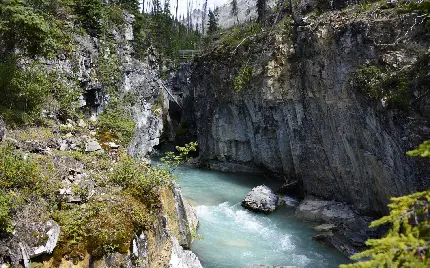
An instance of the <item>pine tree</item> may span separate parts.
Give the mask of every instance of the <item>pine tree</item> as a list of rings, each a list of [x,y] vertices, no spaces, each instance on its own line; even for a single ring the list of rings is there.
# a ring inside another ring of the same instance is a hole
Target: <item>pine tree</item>
[[[212,34],[215,33],[218,28],[218,19],[216,15],[216,12],[214,12],[210,9],[209,8],[208,19],[208,34]]]
[[[426,191],[400,197],[392,198],[392,203],[388,205],[390,211],[389,215],[383,217],[371,223],[370,228],[387,224],[391,227],[384,237],[379,239],[370,239],[365,243],[371,248],[353,256],[352,259],[357,260],[364,258],[371,258],[369,260],[347,265],[341,265],[340,268],[393,267],[404,267],[425,268],[430,267],[430,215],[429,211],[430,205],[430,188]],[[411,156],[430,157],[430,141],[426,141],[416,149],[406,153]]]
[[[208,0],[205,0],[203,5],[203,9],[202,24],[201,23],[202,29],[202,35],[204,35],[205,31],[205,24],[206,16],[207,8],[207,4]]]
[[[265,2],[268,0],[257,0],[256,9],[257,7],[257,12],[258,18],[257,16],[257,21],[260,25],[264,25],[265,24],[266,6],[267,3]]]
[[[231,16],[232,16],[236,17],[237,23],[238,24],[239,24],[238,13],[238,7],[237,0],[232,0],[230,4],[231,6],[231,14],[230,12]]]

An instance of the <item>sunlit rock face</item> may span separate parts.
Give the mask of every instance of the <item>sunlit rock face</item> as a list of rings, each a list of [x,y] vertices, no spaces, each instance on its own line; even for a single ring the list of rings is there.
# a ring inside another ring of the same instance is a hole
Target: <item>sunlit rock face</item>
[[[341,11],[329,11],[320,16],[310,14],[304,24],[293,24],[281,34],[276,31],[251,37],[247,44],[216,49],[197,60],[191,73],[191,107],[200,150],[200,161],[208,166],[245,166],[273,172],[302,183],[304,193],[350,203],[361,212],[372,213],[384,213],[390,197],[402,195],[429,187],[428,168],[421,160],[408,158],[405,153],[429,137],[429,129],[421,126],[428,125],[427,100],[422,98],[407,112],[385,107],[383,100],[371,99],[361,88],[356,88],[352,82],[354,73],[359,68],[368,65],[377,65],[396,72],[404,68],[417,68],[416,63],[422,55],[416,51],[427,51],[429,39],[421,25],[416,24],[416,15],[402,15],[381,7],[377,16],[384,19],[374,19],[370,13],[352,9]],[[237,90],[234,86],[234,81],[244,63],[252,67],[252,76],[244,88]]]

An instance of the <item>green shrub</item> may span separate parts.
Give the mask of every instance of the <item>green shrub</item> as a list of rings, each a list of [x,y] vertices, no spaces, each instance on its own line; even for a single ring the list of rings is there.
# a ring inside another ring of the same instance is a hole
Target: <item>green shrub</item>
[[[386,225],[390,227],[385,236],[379,239],[369,239],[366,243],[370,248],[351,257],[353,260],[364,260],[359,262],[347,265],[340,265],[341,268],[378,267],[408,267],[425,268],[430,267],[430,189],[423,192],[420,192],[400,197],[391,198],[392,203],[388,205],[390,213],[386,216],[371,223],[370,228]],[[430,141],[426,141],[414,150],[407,152],[408,156],[414,156],[429,157],[430,145]]]
[[[417,156],[426,157],[430,157],[430,140],[426,141],[420,145],[419,146],[418,148],[407,152],[407,155],[410,156]]]
[[[136,126],[130,111],[127,111],[123,106],[116,103],[110,103],[100,115],[98,120],[99,132],[98,133],[102,140],[108,141],[105,136],[110,136],[114,139],[118,139],[121,144],[127,145],[132,139],[135,132],[135,126]]]
[[[146,203],[150,207],[159,203],[158,196],[158,191],[160,187],[166,185],[171,179],[170,174],[166,171],[162,169],[155,169],[142,163],[128,155],[121,155],[121,161],[115,166],[111,175],[110,176],[110,181],[114,184],[122,187],[125,192]]]
[[[0,4],[0,31],[2,34],[2,38],[6,44],[8,52],[12,52],[15,47],[23,48],[25,52],[32,56],[39,55],[51,56],[60,49],[71,49],[69,44],[71,39],[70,35],[65,30],[65,25],[62,21],[57,19],[48,12],[50,10],[44,2],[37,4],[38,1],[10,0],[3,0]],[[60,5],[64,5],[56,1]]]
[[[90,35],[95,36],[99,36],[102,32],[102,21],[104,13],[102,0],[76,0],[75,11],[77,15],[79,21],[83,27]]]
[[[250,81],[252,77],[252,74],[253,70],[251,65],[250,67],[247,63],[243,65],[242,65],[234,79],[234,87],[236,92],[240,92],[243,89],[248,86]]]
[[[47,75],[43,73],[35,67],[24,69],[17,67],[16,63],[13,59],[9,59],[5,62],[0,64],[0,112],[8,123],[12,125],[18,125],[28,123],[39,117],[42,109],[42,105],[49,94],[51,85]]]
[[[10,195],[1,190],[0,191],[0,232],[7,232],[11,231],[11,222],[10,213],[12,208]]]
[[[15,190],[20,189],[27,187],[34,187],[38,184],[43,184],[44,178],[40,169],[36,161],[28,157],[24,157],[23,153],[14,149],[11,145],[8,145],[0,147],[0,189],[11,189]]]
[[[429,216],[430,190],[401,197],[391,198],[392,202],[389,206],[390,214],[379,219],[373,222],[369,227],[372,228],[386,224],[390,225],[390,229],[384,237],[380,239],[370,239],[365,243],[371,248],[353,256],[352,259],[357,260],[370,257],[370,260],[347,265],[341,265],[342,268],[353,267],[418,267],[426,268],[430,266],[430,231]]]
[[[228,32],[224,32],[220,40],[221,45],[222,45],[229,47],[237,47],[240,43],[243,47],[244,46],[251,44],[252,40],[251,41],[250,37],[257,34],[261,31],[260,25],[256,23],[252,23],[250,24],[241,26],[237,26],[230,30],[226,31]]]

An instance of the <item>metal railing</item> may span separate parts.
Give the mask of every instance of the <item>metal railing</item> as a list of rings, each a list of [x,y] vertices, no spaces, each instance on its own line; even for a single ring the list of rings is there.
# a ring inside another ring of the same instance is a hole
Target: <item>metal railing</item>
[[[202,53],[201,52],[200,50],[179,50],[179,59],[184,60],[190,60],[197,56],[198,56]]]

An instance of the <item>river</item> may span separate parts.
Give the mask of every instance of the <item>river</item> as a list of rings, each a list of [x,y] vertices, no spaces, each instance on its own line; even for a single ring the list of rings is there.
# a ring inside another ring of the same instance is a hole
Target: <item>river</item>
[[[324,246],[312,240],[313,231],[311,223],[298,220],[294,215],[294,208],[285,206],[268,215],[253,213],[241,207],[240,202],[253,187],[263,184],[274,187],[280,184],[267,178],[248,175],[230,174],[207,170],[181,167],[175,171],[185,199],[189,201],[196,209],[200,222],[198,233],[204,238],[193,241],[192,249],[196,254],[205,268],[241,268],[249,264],[284,265],[290,265],[302,268],[309,267],[321,268],[328,267],[336,267],[340,264],[350,262],[347,258],[336,250]]]

